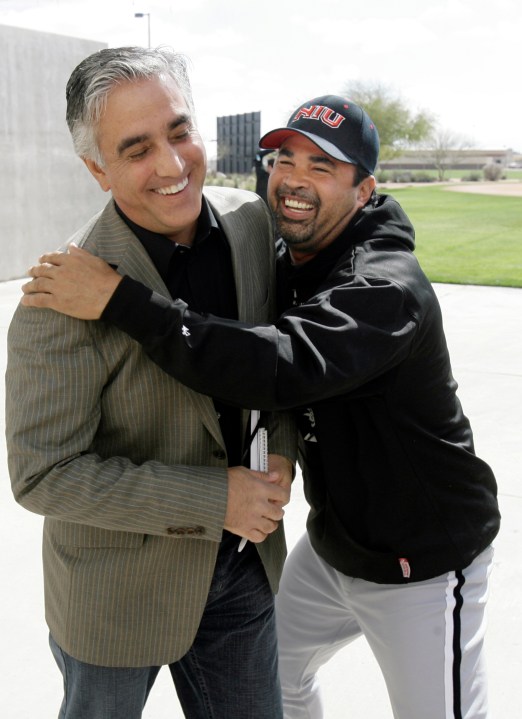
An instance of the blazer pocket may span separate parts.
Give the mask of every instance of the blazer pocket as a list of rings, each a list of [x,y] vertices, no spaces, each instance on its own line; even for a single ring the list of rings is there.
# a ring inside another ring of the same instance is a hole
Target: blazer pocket
[[[79,524],[47,519],[47,530],[53,542],[60,546],[79,548],[138,548],[142,546],[146,535],[142,533],[136,533],[110,530]]]

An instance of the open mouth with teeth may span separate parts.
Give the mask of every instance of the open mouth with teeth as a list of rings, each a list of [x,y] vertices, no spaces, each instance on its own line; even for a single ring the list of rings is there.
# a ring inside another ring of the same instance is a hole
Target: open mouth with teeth
[[[283,204],[284,212],[289,219],[292,218],[296,219],[314,211],[315,207],[314,205],[301,199],[287,197],[283,197]]]
[[[154,189],[153,192],[164,196],[168,196],[177,194],[183,190],[187,187],[189,181],[187,176],[183,181],[178,184],[160,188]]]
[[[285,198],[285,206],[292,209],[303,210],[309,210],[313,209],[313,205],[302,201],[294,200],[289,198]]]

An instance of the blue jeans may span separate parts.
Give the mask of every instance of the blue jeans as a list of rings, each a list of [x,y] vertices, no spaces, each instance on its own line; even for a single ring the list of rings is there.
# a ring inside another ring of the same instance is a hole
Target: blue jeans
[[[181,706],[187,719],[283,719],[277,663],[277,648],[273,597],[261,562],[254,546],[248,542],[243,552],[237,553],[239,538],[224,531],[206,607],[193,645],[184,657],[169,666]],[[58,719],[140,719],[149,693],[161,667],[127,668],[102,667],[83,663],[66,654],[50,637],[50,646],[64,678],[64,698]]]

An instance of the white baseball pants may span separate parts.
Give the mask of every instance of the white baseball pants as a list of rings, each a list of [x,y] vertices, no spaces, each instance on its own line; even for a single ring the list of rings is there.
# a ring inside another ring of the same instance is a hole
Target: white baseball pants
[[[348,577],[332,568],[317,555],[305,534],[287,559],[279,593],[276,599],[280,667],[285,719],[323,719],[323,709],[316,675],[319,668],[342,648],[361,635],[366,637],[384,676],[395,719],[488,719],[488,710],[483,648],[488,581],[494,550],[489,547],[465,569],[420,582],[403,585],[383,585]],[[349,682],[349,654],[346,659]],[[346,717],[352,716],[347,706]]]

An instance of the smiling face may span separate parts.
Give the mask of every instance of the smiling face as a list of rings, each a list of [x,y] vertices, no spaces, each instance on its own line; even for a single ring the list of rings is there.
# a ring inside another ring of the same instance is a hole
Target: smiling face
[[[268,190],[268,199],[275,217],[277,231],[288,245],[293,258],[297,262],[306,261],[337,238],[357,211],[368,201],[375,186],[375,178],[367,177],[357,186],[352,185],[357,171],[354,165],[334,159],[305,137],[297,133],[287,138],[281,147],[269,179]]]
[[[155,78],[117,85],[108,95],[106,108],[97,126],[97,140],[104,163],[102,168],[92,160],[84,158],[85,163],[104,191],[110,190],[118,206],[135,223],[149,230],[162,234],[182,244],[191,244],[201,208],[202,189],[206,174],[206,160],[204,147],[181,91],[171,78]]]

